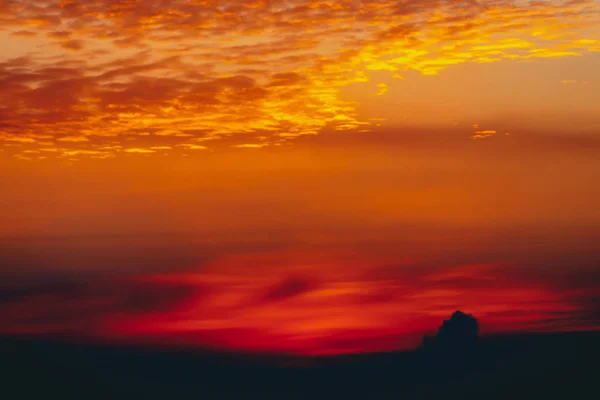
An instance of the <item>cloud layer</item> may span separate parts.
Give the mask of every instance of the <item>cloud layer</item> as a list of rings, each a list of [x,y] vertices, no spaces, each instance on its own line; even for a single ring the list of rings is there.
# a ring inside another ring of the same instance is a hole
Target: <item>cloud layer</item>
[[[373,351],[407,348],[417,345],[424,333],[435,330],[440,322],[458,308],[473,313],[481,320],[483,333],[598,329],[600,321],[597,302],[593,300],[598,295],[597,274],[593,272],[571,271],[554,272],[542,278],[523,272],[523,265],[495,264],[463,264],[426,267],[417,260],[399,262],[353,253],[317,253],[305,251],[276,251],[228,256],[214,260],[196,271],[173,273],[138,274],[129,278],[90,281],[74,280],[45,280],[41,283],[4,284],[0,287],[2,332],[69,335],[126,340],[211,346],[249,350],[298,352],[307,354]]]
[[[411,69],[430,76],[456,64],[578,56],[600,50],[600,42],[594,29],[600,9],[596,2],[587,0],[538,2],[429,0],[425,1],[351,0],[336,1],[298,0],[287,1],[249,0],[200,1],[184,0],[150,2],[101,0],[79,1],[28,1],[8,0],[0,3],[0,43],[12,44],[0,59],[0,143],[9,153],[24,159],[53,158],[77,159],[82,157],[109,158],[119,154],[147,154],[200,151],[224,145],[251,148],[281,145],[298,136],[317,134],[326,128],[338,130],[369,130],[372,122],[358,117],[358,104],[342,97],[341,90],[350,84],[370,81],[373,73],[385,71],[398,77]],[[387,87],[382,83],[377,94],[386,96]]]

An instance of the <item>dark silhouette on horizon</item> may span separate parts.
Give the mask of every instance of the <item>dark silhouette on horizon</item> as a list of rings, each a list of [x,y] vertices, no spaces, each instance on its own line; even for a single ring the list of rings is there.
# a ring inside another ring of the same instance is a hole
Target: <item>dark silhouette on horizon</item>
[[[449,319],[444,321],[438,331],[437,335],[434,337],[425,336],[423,342],[422,348],[427,351],[434,352],[457,353],[465,352],[474,350],[479,340],[479,324],[476,318],[471,315],[466,314],[461,311],[455,311]]]
[[[597,371],[599,352],[600,332],[525,334],[479,337],[479,325],[476,318],[458,310],[441,324],[436,336],[424,339],[424,345],[415,351],[312,357],[275,356],[198,350],[180,348],[174,349],[143,346],[73,342],[40,338],[0,336],[0,378],[3,398],[28,399],[165,399],[199,398],[204,399],[367,399],[509,399],[559,399],[598,398]]]

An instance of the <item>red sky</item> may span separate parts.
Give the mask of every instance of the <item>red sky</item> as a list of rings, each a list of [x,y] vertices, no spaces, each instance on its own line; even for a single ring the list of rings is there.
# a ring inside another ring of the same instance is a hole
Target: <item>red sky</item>
[[[597,329],[599,325],[600,149],[600,4],[596,1],[403,1],[231,0],[111,1],[0,0],[0,331],[190,344],[250,350],[319,353],[369,351],[413,347],[458,308],[479,318],[484,333]]]

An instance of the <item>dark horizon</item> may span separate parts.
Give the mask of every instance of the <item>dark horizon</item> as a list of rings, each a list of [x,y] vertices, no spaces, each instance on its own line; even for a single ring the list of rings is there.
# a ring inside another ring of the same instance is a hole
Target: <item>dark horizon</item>
[[[410,351],[346,355],[294,356],[194,350],[184,347],[91,343],[0,336],[0,371],[6,378],[3,389],[9,393],[19,393],[23,399],[43,395],[63,398],[116,399],[141,396],[148,399],[177,398],[197,395],[206,398],[270,398],[275,395],[290,398],[330,398],[336,396],[346,398],[364,398],[368,394],[384,399],[400,396],[411,398],[428,398],[442,395],[449,399],[510,398],[520,399],[543,398],[561,398],[586,395],[596,392],[594,366],[600,354],[600,332],[509,335],[475,338],[477,328],[454,316],[444,322],[435,339],[424,342],[424,346]],[[20,386],[25,380],[36,384]]]

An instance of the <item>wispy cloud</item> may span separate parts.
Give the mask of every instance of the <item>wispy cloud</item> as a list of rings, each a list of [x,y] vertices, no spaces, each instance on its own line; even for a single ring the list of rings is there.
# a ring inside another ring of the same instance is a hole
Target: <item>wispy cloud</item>
[[[495,136],[497,134],[497,130],[479,130],[474,132],[473,136],[470,137],[475,140],[479,139],[483,139]]]

